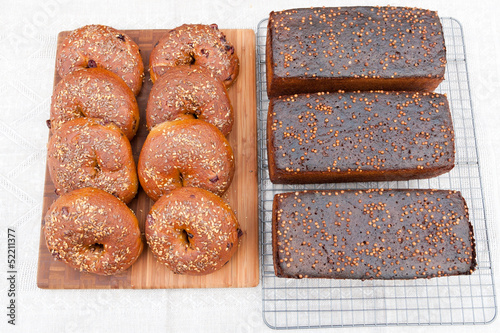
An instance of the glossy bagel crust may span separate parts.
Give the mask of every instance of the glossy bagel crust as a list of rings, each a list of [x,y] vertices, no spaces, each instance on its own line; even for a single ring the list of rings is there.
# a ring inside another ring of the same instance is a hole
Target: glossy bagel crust
[[[145,228],[146,238],[150,248],[156,259],[177,274],[196,275],[205,275],[218,270],[227,263],[238,248],[239,237],[242,233],[235,215],[229,206],[219,197],[205,190],[199,188],[183,187],[170,192],[155,203],[148,214]]]
[[[139,126],[139,110],[135,97],[132,92],[120,78],[114,73],[102,68],[89,68],[76,71],[67,75],[56,85],[52,98],[50,114],[50,127],[52,131],[56,130],[69,120],[80,117],[87,117],[100,118],[105,120],[114,122],[123,132],[130,141],[136,133]]]
[[[130,143],[120,130],[112,123],[106,123],[102,120],[93,118],[76,118],[66,123],[50,137],[48,145],[47,162],[51,178],[58,194],[63,194],[79,188],[90,187],[96,187],[114,195],[126,203],[130,202],[136,195],[138,187],[138,180]]]
[[[142,148],[138,164],[138,173],[141,186],[149,197],[156,201],[163,195],[176,188],[187,186],[203,188],[221,196],[230,185],[234,174],[234,156],[228,141],[216,127],[206,122],[195,119],[185,119],[162,123],[154,127],[149,134]]]
[[[55,259],[61,260],[70,266],[78,270],[101,275],[112,275],[123,271],[130,267],[137,259],[143,250],[143,244],[137,218],[131,210],[121,201],[105,191],[93,188],[84,188],[73,191],[58,198],[50,207],[45,216],[43,228],[47,247]]]
[[[70,73],[84,68],[101,67],[109,70],[121,77],[134,94],[138,95],[141,89],[144,75],[144,66],[138,45],[126,34],[111,27],[102,25],[87,25],[70,32],[64,41],[57,55],[56,62],[56,69],[59,75],[63,77]]]
[[[202,67],[195,65],[180,65],[170,69],[167,75],[162,76],[156,81],[151,90],[146,110],[147,126],[150,129],[161,122],[187,118],[196,118],[210,123],[218,128],[224,135],[228,135],[232,128],[234,120],[233,110],[224,84],[220,81],[210,75],[208,71]]]
[[[216,24],[209,25],[195,24],[185,24],[167,32],[159,41],[151,53],[149,69],[151,79],[154,83],[161,76],[167,72],[169,68],[184,64],[195,64],[207,68],[212,74],[215,77],[224,83],[228,87],[232,85],[238,74],[239,70],[239,61],[237,56],[234,51],[234,47],[226,40],[226,36],[219,30]]]

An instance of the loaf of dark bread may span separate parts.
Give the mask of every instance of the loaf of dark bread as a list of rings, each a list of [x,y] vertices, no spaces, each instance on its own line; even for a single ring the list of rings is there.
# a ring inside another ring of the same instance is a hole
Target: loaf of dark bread
[[[272,183],[313,183],[336,182],[401,180],[435,177],[454,168],[455,154],[453,125],[446,96],[436,93],[378,92],[325,93],[305,94],[270,99],[267,125],[269,173]]]
[[[293,9],[270,13],[267,34],[266,61],[267,79],[267,92],[270,97],[300,93],[345,90],[386,90],[433,91],[444,78],[446,59],[446,52],[441,23],[436,12],[417,8],[397,7],[339,7],[335,8],[309,8]]]
[[[409,279],[471,274],[477,266],[473,229],[468,219],[468,211],[465,201],[459,192],[440,190],[340,190],[336,191],[309,191],[278,194],[274,197],[273,212],[273,254],[275,273],[278,277],[295,278],[376,279]]]

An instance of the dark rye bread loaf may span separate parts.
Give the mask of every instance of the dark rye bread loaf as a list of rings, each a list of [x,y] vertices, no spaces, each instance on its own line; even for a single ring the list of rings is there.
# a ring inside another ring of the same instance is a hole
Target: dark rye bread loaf
[[[299,93],[345,90],[384,90],[433,91],[445,77],[446,53],[441,23],[436,12],[424,9],[401,7],[339,7],[337,8],[309,8],[293,9],[270,13],[267,34],[266,63],[267,77],[267,89],[269,97]]]
[[[278,194],[274,197],[273,212],[273,254],[275,273],[278,277],[299,278],[372,279],[405,279],[437,277],[451,275],[470,275],[477,266],[473,229],[468,219],[468,211],[465,201],[459,192],[440,190],[341,190],[335,191],[309,191]]]
[[[379,92],[322,93],[294,95],[270,99],[267,125],[269,170],[271,182],[276,183],[313,183],[336,182],[401,180],[435,177],[454,168],[455,154],[453,125],[446,96],[435,93]]]

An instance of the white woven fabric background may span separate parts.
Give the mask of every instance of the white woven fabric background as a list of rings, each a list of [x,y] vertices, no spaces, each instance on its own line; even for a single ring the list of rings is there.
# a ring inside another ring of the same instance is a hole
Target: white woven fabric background
[[[216,23],[222,28],[244,28],[255,29],[260,20],[267,17],[271,10],[309,6],[374,5],[387,5],[376,1],[267,1],[219,0],[192,2],[182,1],[94,1],[43,0],[39,1],[3,1],[0,13],[0,282],[0,332],[251,332],[270,331],[261,319],[261,287],[242,289],[135,290],[39,290],[36,285],[36,276],[48,130],[44,122],[48,118],[54,71],[57,32],[93,23],[109,25],[119,29],[139,29],[170,28],[185,23]],[[391,1],[390,5],[408,5],[437,10],[441,16],[453,17],[462,23],[465,37],[481,168],[484,177],[486,212],[494,262],[499,263],[499,209],[500,137],[497,133],[500,126],[500,31],[498,21],[500,10],[496,0],[470,1],[398,1]],[[15,227],[17,235],[17,326],[7,325],[7,262],[6,233],[8,227]],[[344,328],[347,332],[408,331],[439,332],[443,327],[404,327]],[[500,325],[497,321],[490,325],[446,327],[457,332],[500,331]],[[497,264],[494,273],[500,276]],[[498,277],[496,281],[497,291],[500,286]]]

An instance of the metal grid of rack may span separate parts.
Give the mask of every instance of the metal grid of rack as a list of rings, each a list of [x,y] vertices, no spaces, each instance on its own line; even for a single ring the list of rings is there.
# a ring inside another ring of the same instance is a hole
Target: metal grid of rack
[[[270,328],[281,329],[366,326],[483,324],[493,321],[496,315],[496,301],[488,232],[485,215],[480,171],[462,28],[459,22],[452,18],[442,18],[442,22],[447,50],[447,63],[445,79],[436,91],[447,94],[453,118],[456,141],[456,166],[451,172],[432,179],[392,182],[377,182],[338,184],[276,185],[270,182],[268,173],[266,143],[266,123],[268,103],[265,70],[265,56],[267,19],[261,21],[257,28],[258,88],[259,200],[259,215],[261,223],[261,244],[262,308],[264,321]],[[272,203],[275,193],[308,189],[361,189],[366,188],[427,188],[460,190],[468,204],[470,219],[474,227],[478,265],[473,275],[410,280],[373,280],[369,281],[314,279],[285,279],[275,277],[273,266],[271,221]]]

